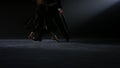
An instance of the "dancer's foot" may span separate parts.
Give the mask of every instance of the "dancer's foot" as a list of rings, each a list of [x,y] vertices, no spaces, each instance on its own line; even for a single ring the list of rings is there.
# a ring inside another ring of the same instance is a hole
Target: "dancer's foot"
[[[30,32],[29,36],[28,37],[29,40],[33,40],[35,37],[34,38],[35,33],[34,32]]]
[[[66,39],[66,42],[69,42],[69,39]]]
[[[59,40],[57,36],[57,35],[52,32],[50,33],[51,35],[53,40],[57,41],[58,43]]]
[[[40,34],[36,33],[35,38],[32,40],[36,41],[40,41],[41,43],[42,39],[42,34]]]
[[[65,38],[67,43],[68,42],[70,41],[70,38],[68,37]]]
[[[42,41],[42,35],[37,35],[39,34],[35,32],[31,32],[28,37],[28,39],[35,41]]]
[[[40,41],[41,43],[42,39],[40,38],[38,39],[32,39],[35,41]]]

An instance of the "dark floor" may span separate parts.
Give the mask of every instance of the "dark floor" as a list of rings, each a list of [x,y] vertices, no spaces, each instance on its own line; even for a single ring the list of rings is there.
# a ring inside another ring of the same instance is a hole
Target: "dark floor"
[[[49,40],[43,40],[43,42],[37,42],[28,40],[20,39],[1,39],[0,42],[0,68],[92,68],[120,68],[120,47],[119,43],[113,42],[113,41],[105,43],[105,39],[104,42],[99,40],[100,41],[91,40],[91,43],[90,41],[82,40],[72,40],[72,41],[68,43],[66,42],[62,42],[56,43],[55,41]]]

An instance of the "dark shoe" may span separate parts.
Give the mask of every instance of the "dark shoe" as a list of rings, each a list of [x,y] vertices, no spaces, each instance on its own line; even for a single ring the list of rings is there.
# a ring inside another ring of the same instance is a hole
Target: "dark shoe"
[[[40,41],[41,43],[42,39],[32,39],[35,41]]]
[[[66,38],[66,42],[69,42],[71,40],[68,38]]]
[[[42,37],[38,37],[33,39],[35,41],[40,41],[41,42],[42,41]]]

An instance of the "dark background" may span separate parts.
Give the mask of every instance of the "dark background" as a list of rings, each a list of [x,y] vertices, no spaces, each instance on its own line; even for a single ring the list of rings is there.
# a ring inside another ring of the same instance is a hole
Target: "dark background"
[[[120,21],[120,4],[119,0],[105,0],[107,1],[101,0],[81,0],[62,0],[62,4],[65,11],[65,16],[69,29],[70,27],[71,34],[70,32],[71,37],[75,38],[88,37],[94,37],[103,38],[107,37],[112,38],[120,38],[120,29],[119,25]],[[26,36],[26,32],[23,26],[27,19],[33,14],[34,10],[34,9],[33,5],[32,0],[5,0],[0,2],[0,38],[25,38]]]

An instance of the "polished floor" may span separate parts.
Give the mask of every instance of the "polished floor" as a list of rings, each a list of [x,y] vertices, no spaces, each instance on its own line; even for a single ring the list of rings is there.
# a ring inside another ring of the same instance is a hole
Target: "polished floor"
[[[92,41],[80,40],[73,40],[69,42],[66,42],[62,41],[57,43],[57,42],[47,39],[43,40],[42,42],[34,41],[23,39],[1,39],[0,42],[0,68],[92,68],[120,68],[120,47],[119,43],[114,42],[109,40],[111,42],[100,41],[90,40]]]

